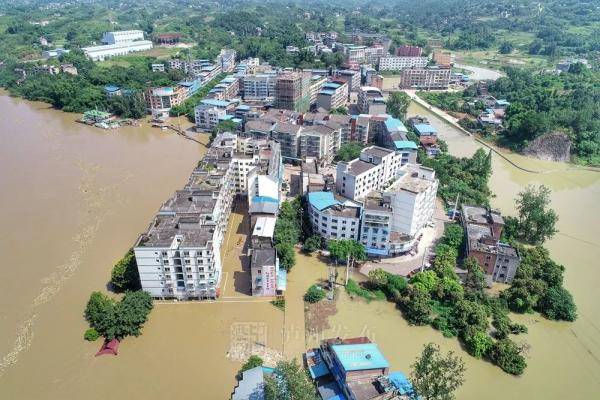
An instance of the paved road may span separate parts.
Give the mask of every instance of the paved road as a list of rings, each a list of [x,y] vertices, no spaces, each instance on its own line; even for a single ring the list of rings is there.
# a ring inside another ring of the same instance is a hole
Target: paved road
[[[471,80],[475,81],[484,80],[495,80],[505,75],[498,71],[490,69],[460,64],[454,64],[454,67],[463,69],[473,72],[469,76]]]

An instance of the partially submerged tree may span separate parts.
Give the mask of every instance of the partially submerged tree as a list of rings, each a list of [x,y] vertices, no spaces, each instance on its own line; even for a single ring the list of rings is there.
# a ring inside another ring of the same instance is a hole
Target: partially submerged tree
[[[415,393],[415,398],[419,398],[425,400],[451,400],[455,398],[454,393],[464,382],[464,376],[465,368],[464,363],[460,357],[456,356],[451,352],[445,355],[441,355],[439,346],[430,343],[425,345],[421,355],[412,366],[411,379]]]

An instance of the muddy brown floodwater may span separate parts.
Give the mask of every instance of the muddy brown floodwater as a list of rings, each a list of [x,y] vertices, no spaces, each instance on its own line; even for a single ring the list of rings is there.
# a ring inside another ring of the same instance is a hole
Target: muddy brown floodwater
[[[112,266],[142,232],[161,203],[185,183],[192,168],[205,151],[203,146],[174,135],[145,127],[105,131],[74,123],[75,116],[49,109],[47,105],[14,99],[0,93],[0,248],[3,258],[0,286],[0,399],[113,399],[181,397],[216,400],[229,398],[240,363],[235,356],[248,342],[275,355],[297,356],[318,338],[305,338],[302,293],[314,282],[327,276],[326,266],[316,258],[298,254],[298,264],[289,275],[286,313],[248,295],[245,209],[239,206],[232,215],[224,252],[225,294],[219,302],[156,304],[141,337],[124,340],[118,357],[92,357],[100,343],[87,343],[81,338],[86,326],[81,313],[92,290],[104,290]],[[395,370],[407,371],[424,343],[432,341],[462,354],[468,365],[467,382],[458,395],[462,399],[591,399],[600,392],[600,298],[599,242],[600,174],[560,164],[542,162],[511,155],[514,160],[545,173],[533,175],[518,170],[497,156],[493,156],[493,204],[508,213],[514,212],[512,199],[527,183],[544,183],[553,189],[553,204],[560,216],[560,234],[548,244],[553,256],[566,266],[566,286],[573,292],[581,315],[574,324],[549,322],[536,315],[516,318],[529,326],[529,334],[522,337],[531,345],[528,369],[522,378],[512,378],[493,366],[462,353],[456,340],[446,339],[429,327],[409,327],[391,303],[350,301],[342,291],[337,303],[338,313],[330,319],[331,328],[322,335],[369,336],[380,344]],[[430,115],[454,154],[470,155],[479,145]],[[428,111],[411,106],[410,112],[424,114]]]

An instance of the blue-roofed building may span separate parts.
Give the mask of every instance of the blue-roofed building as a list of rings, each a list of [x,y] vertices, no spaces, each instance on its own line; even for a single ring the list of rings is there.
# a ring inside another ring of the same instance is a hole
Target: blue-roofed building
[[[347,82],[341,81],[331,81],[325,83],[317,94],[316,102],[317,108],[322,108],[329,111],[338,108],[343,107],[347,104],[349,91]]]
[[[313,231],[326,239],[348,239],[359,240],[360,224],[360,217],[362,208],[360,204],[348,199],[335,197],[332,192],[319,191],[308,193],[309,210],[311,223],[313,227]]]
[[[434,127],[429,124],[421,123],[423,124],[415,124],[414,126],[415,132],[416,130],[417,135],[422,136],[437,135],[437,131]]]
[[[502,109],[507,108],[510,104],[511,103],[506,100],[502,99],[497,99],[494,106],[496,108],[500,108]]]
[[[376,344],[371,342],[366,336],[348,339],[335,338],[322,341],[320,347],[308,351],[305,355],[305,360],[312,378],[314,379],[322,399],[328,400],[339,399],[356,400],[387,399],[409,399],[414,392],[408,379],[400,372],[389,373],[390,364]]]
[[[119,96],[123,93],[120,87],[116,85],[109,84],[104,86],[104,90],[107,97]]]

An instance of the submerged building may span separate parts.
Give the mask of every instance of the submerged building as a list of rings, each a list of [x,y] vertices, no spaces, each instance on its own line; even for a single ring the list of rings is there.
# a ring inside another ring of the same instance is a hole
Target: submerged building
[[[218,297],[220,281],[222,277],[221,247],[235,196],[251,193],[250,187],[261,189],[261,185],[254,182],[257,177],[266,176],[276,187],[273,204],[269,211],[276,215],[278,211],[279,199],[280,167],[281,163],[277,143],[265,140],[238,139],[236,135],[226,133],[216,137],[211,147],[192,173],[186,185],[163,204],[147,229],[137,240],[134,250],[142,288],[155,298],[198,299]]]

